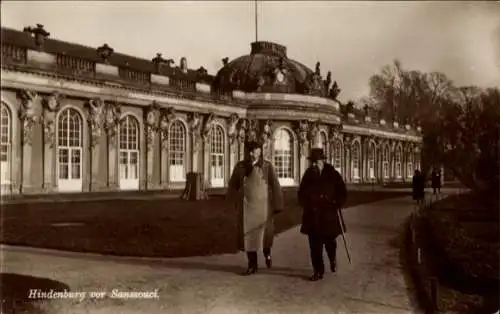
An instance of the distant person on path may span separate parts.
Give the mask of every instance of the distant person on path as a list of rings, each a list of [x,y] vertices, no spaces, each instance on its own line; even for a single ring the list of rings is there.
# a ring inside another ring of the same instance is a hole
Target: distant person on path
[[[262,146],[259,142],[253,141],[246,144],[247,158],[243,161],[238,162],[234,169],[228,185],[228,198],[235,201],[238,212],[238,245],[240,250],[247,252],[248,263],[248,267],[244,275],[251,275],[256,273],[258,269],[258,257],[257,252],[262,248],[267,268],[271,268],[272,264],[271,256],[271,252],[274,236],[274,221],[273,216],[283,210],[283,196],[279,182],[272,164],[268,161],[263,159],[262,154]]]
[[[431,176],[431,182],[433,190],[433,194],[440,194],[441,182],[441,172],[435,168],[434,167]]]
[[[340,211],[347,198],[347,192],[345,184],[341,176],[332,165],[325,162],[326,157],[322,148],[312,148],[309,158],[311,165],[305,172],[301,181],[298,192],[298,199],[300,206],[304,209],[302,220],[301,233],[308,235],[312,265],[314,272],[310,279],[312,281],[322,280],[325,270],[323,259],[323,246],[325,247],[330,263],[330,268],[332,272],[336,272],[336,237],[342,234],[342,228],[346,230],[345,224],[341,226],[338,210]]]
[[[423,174],[417,169],[416,171],[415,169],[414,175],[412,180],[413,200],[417,201],[417,205],[422,205],[424,200],[425,194],[425,179]]]

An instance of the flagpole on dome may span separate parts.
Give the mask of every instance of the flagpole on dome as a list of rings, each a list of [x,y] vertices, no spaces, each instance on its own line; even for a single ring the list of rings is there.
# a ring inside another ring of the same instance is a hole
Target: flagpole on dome
[[[255,42],[259,41],[258,40],[258,8],[257,4],[258,0],[255,0]]]

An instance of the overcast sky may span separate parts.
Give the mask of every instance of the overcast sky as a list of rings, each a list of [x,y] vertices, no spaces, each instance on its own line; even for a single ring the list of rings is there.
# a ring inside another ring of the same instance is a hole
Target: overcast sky
[[[403,67],[425,71],[442,71],[459,85],[500,86],[500,2],[399,2],[283,1],[262,1],[258,3],[259,21],[259,40],[273,41],[287,46],[289,58],[295,59],[312,68],[320,60],[323,74],[330,70],[342,89],[340,100],[355,99],[368,94],[368,78],[397,57],[401,60]],[[139,1],[53,1],[2,1],[1,10],[2,26],[18,29],[38,23],[43,24],[53,38],[97,47],[106,42],[118,52],[150,59],[159,51],[166,57],[173,58],[177,65],[182,56],[187,57],[189,68],[206,67],[211,74],[215,74],[222,64],[221,59],[226,56],[231,59],[249,53],[251,43],[255,38],[254,1],[157,1],[153,2]]]

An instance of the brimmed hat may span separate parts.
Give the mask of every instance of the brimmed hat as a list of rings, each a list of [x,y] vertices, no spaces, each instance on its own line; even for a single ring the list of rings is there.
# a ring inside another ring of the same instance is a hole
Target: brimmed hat
[[[252,151],[257,148],[258,148],[262,149],[263,145],[259,141],[253,140],[249,141],[248,141],[245,146],[247,150],[248,151]]]
[[[308,159],[312,161],[325,160],[326,158],[324,151],[322,148],[312,148],[309,155]]]

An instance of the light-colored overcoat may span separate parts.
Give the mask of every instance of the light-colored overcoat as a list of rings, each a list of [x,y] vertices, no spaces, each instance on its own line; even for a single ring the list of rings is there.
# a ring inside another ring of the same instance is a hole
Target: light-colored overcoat
[[[244,251],[256,251],[262,248],[271,248],[273,243],[274,235],[274,214],[283,210],[283,197],[280,185],[272,164],[266,160],[261,160],[253,166],[249,160],[238,162],[234,169],[228,185],[228,198],[235,207],[238,212],[238,249]]]

